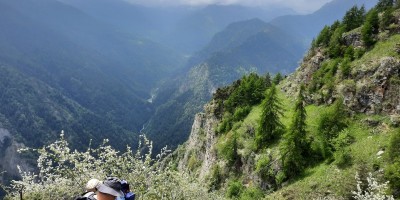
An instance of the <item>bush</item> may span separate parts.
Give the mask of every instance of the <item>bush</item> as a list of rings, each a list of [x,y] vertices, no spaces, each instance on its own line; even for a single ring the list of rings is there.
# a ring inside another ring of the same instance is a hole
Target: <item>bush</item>
[[[120,153],[107,144],[107,139],[102,145],[95,149],[90,148],[85,152],[71,151],[67,142],[64,138],[64,134],[61,134],[61,139],[49,145],[37,150],[40,154],[38,160],[38,167],[39,173],[35,174],[30,172],[21,172],[22,180],[18,181],[14,180],[10,186],[1,186],[6,190],[7,194],[6,199],[20,199],[20,192],[24,198],[35,199],[72,199],[84,191],[84,186],[88,180],[95,178],[102,180],[107,176],[116,176],[127,180],[130,184],[137,196],[143,199],[193,199],[193,196],[203,199],[212,199],[217,198],[214,193],[209,193],[198,183],[190,179],[189,175],[171,170],[168,163],[162,163],[161,160],[166,154],[165,150],[154,159],[151,157],[152,143],[146,137],[142,136],[140,144],[135,154],[128,146],[126,152]]]
[[[236,132],[232,134],[234,135],[227,135],[226,138],[225,143],[222,143],[218,151],[222,157],[226,160],[227,160],[228,165],[231,166],[235,164],[239,159],[240,161],[240,157],[238,153],[238,137]]]
[[[342,73],[343,77],[348,78],[351,73],[351,68],[350,61],[348,59],[344,59],[340,66],[340,69]]]
[[[400,197],[400,161],[397,161],[389,165],[385,168],[385,177],[389,182],[390,189],[392,194],[397,198]]]
[[[213,166],[212,165],[210,176],[208,179],[209,181],[208,188],[209,186],[209,191],[212,191],[220,189],[221,185],[223,181],[223,175],[220,168],[218,164],[217,164]]]
[[[352,158],[350,152],[350,150],[346,147],[350,145],[350,144],[354,142],[354,138],[352,137],[347,129],[345,129],[339,133],[338,137],[333,139],[332,141],[335,151],[333,155],[335,159],[335,162],[336,166],[343,168],[352,164]]]
[[[394,133],[390,139],[390,141],[388,151],[388,155],[390,160],[392,161],[399,160],[400,162],[400,131],[396,131],[398,132]]]
[[[340,168],[343,168],[351,164],[352,162],[352,158],[349,150],[344,148],[339,150],[334,153],[334,160],[335,158],[334,164]]]
[[[218,131],[216,132],[221,133],[225,133],[232,129],[232,126],[234,122],[232,114],[231,114],[228,112],[227,111],[224,115],[222,122],[220,123],[218,127]]]
[[[226,191],[226,196],[230,198],[237,197],[239,197],[242,192],[243,192],[244,188],[243,184],[239,181],[237,180],[233,180],[235,181],[231,181],[228,185],[227,192]]]
[[[256,166],[256,171],[261,178],[262,180],[266,181],[271,178],[271,175],[274,175],[270,173],[270,161],[271,163],[269,156],[263,153],[257,161]]]
[[[319,143],[319,150],[322,157],[326,158],[330,157],[335,149],[335,138],[337,138],[340,132],[347,127],[347,113],[342,102],[342,99],[338,99],[329,109],[329,110],[324,113],[322,113],[317,125],[318,138],[317,142]]]
[[[354,58],[357,59],[358,59],[362,57],[365,53],[365,49],[363,48],[357,48],[355,49]]]
[[[376,178],[372,176],[372,173],[369,173],[369,175],[367,178],[368,185],[366,189],[362,188],[363,183],[357,173],[355,177],[357,182],[357,191],[353,191],[353,198],[357,200],[394,200],[393,196],[388,195],[384,194],[387,189],[387,182],[382,184],[378,182]]]
[[[242,193],[239,199],[242,200],[259,200],[264,198],[264,194],[262,190],[256,187],[248,187],[250,188],[246,188]]]
[[[344,58],[352,61],[353,59],[354,61],[354,47],[351,45],[347,47],[344,54]]]
[[[244,107],[240,107],[236,108],[233,118],[235,122],[240,121],[247,117],[247,116],[250,112],[251,111],[251,107],[250,106],[246,106]]]
[[[400,131],[398,131],[391,137],[388,149],[388,155],[389,161],[391,164],[387,166],[385,172],[385,176],[389,181],[389,185],[391,189],[393,194],[397,197],[400,197],[400,145]]]
[[[199,161],[194,153],[192,153],[189,159],[188,164],[188,168],[190,171],[194,171],[196,168],[200,166],[201,162],[199,162]]]

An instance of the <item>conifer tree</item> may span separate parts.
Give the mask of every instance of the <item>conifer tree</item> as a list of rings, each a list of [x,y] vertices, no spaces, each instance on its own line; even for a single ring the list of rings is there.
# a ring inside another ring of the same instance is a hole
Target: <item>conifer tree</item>
[[[393,1],[395,0],[379,0],[376,6],[374,7],[379,11],[377,12],[381,12],[387,9],[392,8],[395,2]]]
[[[272,84],[272,79],[270,73],[267,72],[265,76],[264,77],[265,86],[267,86],[264,88],[269,88]]]
[[[274,77],[272,82],[276,85],[280,83],[283,79],[283,78],[282,74],[278,72]]]
[[[284,127],[279,118],[283,115],[282,110],[281,104],[279,99],[277,96],[276,86],[274,84],[266,91],[266,96],[262,103],[262,112],[258,128],[256,134],[256,143],[259,150],[264,147],[269,143],[280,136],[284,129]]]
[[[393,9],[389,9],[389,8],[385,10],[384,10],[382,14],[382,18],[380,22],[380,29],[383,30],[387,29],[387,28],[390,24],[394,22]]]
[[[349,31],[354,29],[357,28],[363,24],[365,12],[365,7],[363,6],[360,8],[356,7],[358,6],[354,6],[349,10],[347,11],[343,19],[343,24],[345,27],[345,31]]]
[[[344,52],[342,51],[344,50],[343,47],[342,35],[345,31],[344,26],[339,26],[341,27],[336,28],[332,35],[329,43],[328,52],[330,57],[332,58],[336,58],[342,56]]]
[[[379,31],[379,20],[378,13],[376,9],[372,9],[368,14],[365,22],[363,26],[362,27],[361,33],[362,39],[364,43],[367,47],[369,47],[373,45],[375,41],[373,35],[378,33]]]
[[[310,149],[309,144],[306,138],[306,112],[304,104],[305,102],[304,93],[305,87],[302,85],[300,88],[297,100],[295,105],[294,116],[292,123],[289,129],[284,136],[284,140],[282,144],[281,149],[283,165],[285,173],[288,177],[292,177],[298,175],[304,168],[306,164],[307,157],[309,156]]]
[[[328,46],[331,36],[331,28],[329,26],[325,26],[320,33],[315,41],[315,43],[316,47],[321,46],[326,47],[324,46]]]

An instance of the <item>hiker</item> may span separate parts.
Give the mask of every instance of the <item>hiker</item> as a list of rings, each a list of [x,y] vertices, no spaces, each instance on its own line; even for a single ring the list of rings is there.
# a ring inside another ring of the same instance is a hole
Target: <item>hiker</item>
[[[130,187],[128,182],[126,180],[122,180],[121,183],[122,188],[122,192],[124,193],[125,200],[135,200],[135,195],[134,193],[130,191]]]
[[[114,200],[118,197],[122,197],[125,195],[124,194],[121,190],[121,184],[120,180],[114,177],[107,177],[103,182],[103,183],[97,186],[97,200]]]
[[[97,187],[102,183],[97,179],[92,179],[88,181],[85,188],[86,190],[86,192],[80,196],[77,197],[73,200],[97,200],[97,194],[96,196]]]

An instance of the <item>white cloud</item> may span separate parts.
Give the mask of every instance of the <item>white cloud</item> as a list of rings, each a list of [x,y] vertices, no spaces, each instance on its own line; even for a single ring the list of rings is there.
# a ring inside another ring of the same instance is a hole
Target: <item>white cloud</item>
[[[190,5],[195,6],[213,4],[219,4],[226,5],[237,4],[249,6],[260,6],[265,7],[272,6],[281,6],[291,8],[301,13],[309,13],[319,9],[322,5],[333,0],[125,0],[134,3],[148,5],[161,5],[165,6],[170,5]]]

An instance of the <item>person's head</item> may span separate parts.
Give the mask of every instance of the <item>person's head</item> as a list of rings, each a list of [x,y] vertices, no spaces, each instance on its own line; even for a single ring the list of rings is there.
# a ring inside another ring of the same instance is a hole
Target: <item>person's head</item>
[[[96,192],[97,188],[101,183],[102,182],[97,179],[92,179],[88,181],[86,185],[86,191],[91,192]]]
[[[97,188],[97,199],[100,200],[114,200],[117,198],[115,197],[124,196],[123,192],[121,190],[121,185],[120,180],[114,177],[109,177],[105,179],[102,184],[100,184]]]

